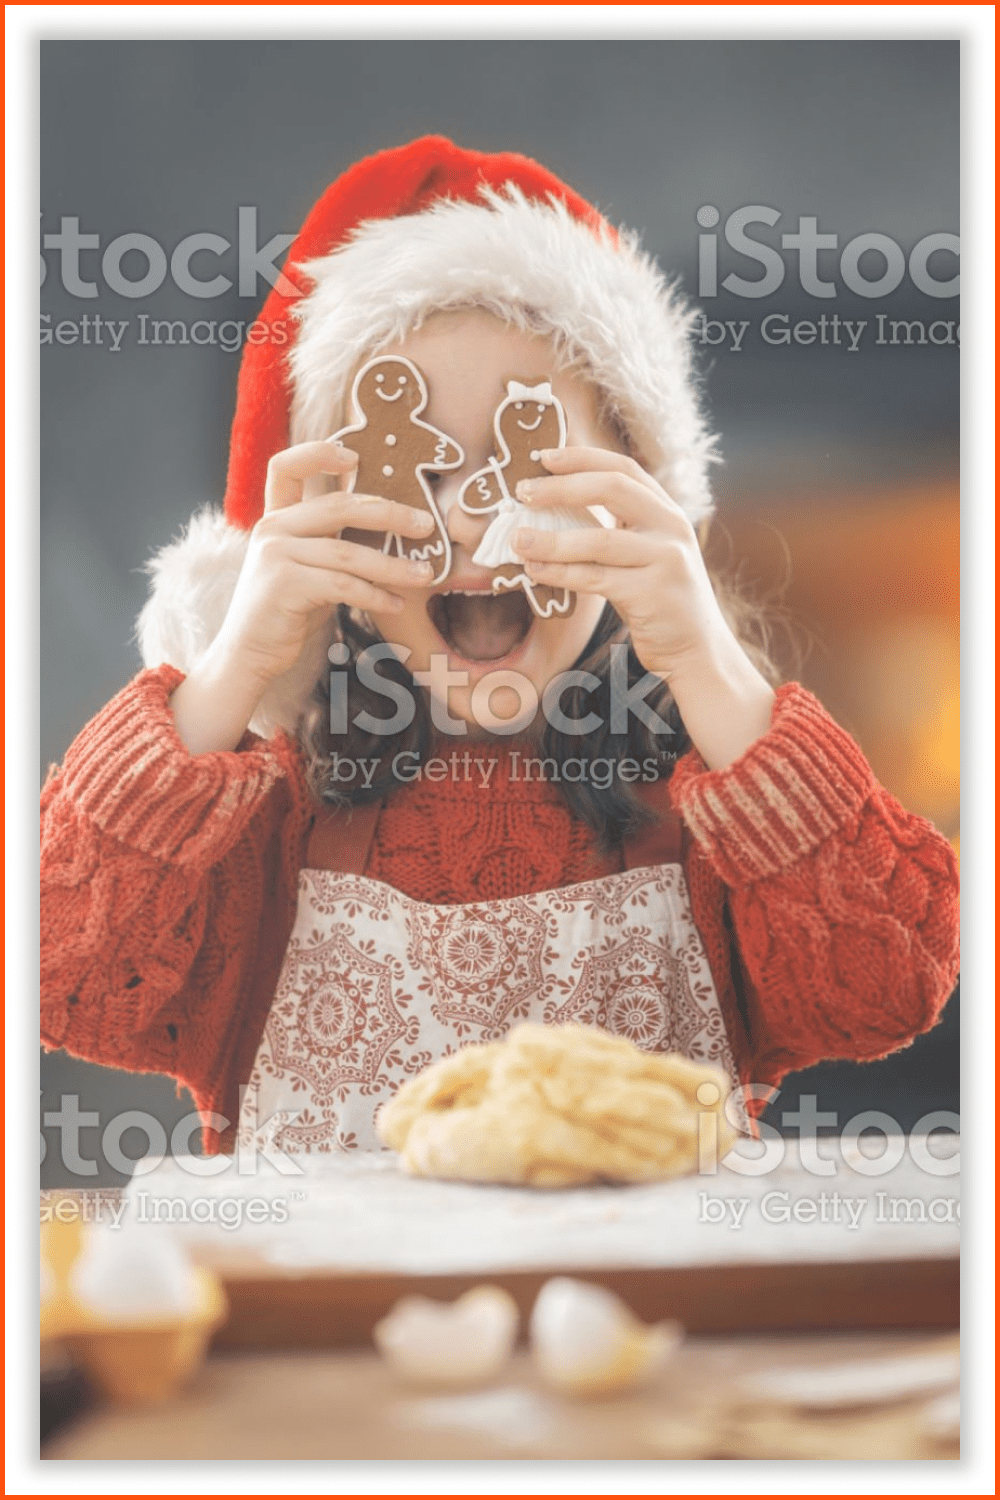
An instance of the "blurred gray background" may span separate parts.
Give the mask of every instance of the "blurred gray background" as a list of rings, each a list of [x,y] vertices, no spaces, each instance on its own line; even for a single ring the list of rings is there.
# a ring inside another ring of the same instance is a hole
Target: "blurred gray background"
[[[169,252],[185,235],[208,231],[235,242],[239,206],[257,207],[259,242],[294,230],[327,182],[361,156],[433,131],[475,148],[516,150],[535,156],[618,221],[641,229],[647,248],[697,297],[698,208],[711,203],[722,216],[753,202],[781,211],[778,229],[751,231],[771,245],[809,214],[841,243],[870,230],[891,236],[905,252],[929,232],[959,232],[959,55],[957,42],[351,41],[307,42],[42,42],[41,47],[41,231],[52,234],[69,215],[105,246],[122,233],[148,234]],[[48,250],[40,305],[53,323],[89,316],[131,321],[121,347],[56,345],[41,350],[41,769],[60,758],[82,725],[139,667],[132,626],[145,596],[144,562],[203,502],[221,499],[239,355],[214,347],[141,347],[137,317],[251,321],[263,299],[229,293],[205,302],[181,293],[171,282],[139,301],[111,292],[100,273],[99,252],[83,251],[80,269],[100,289],[94,299],[75,298],[60,286],[56,252]],[[869,496],[958,483],[958,355],[954,347],[818,348],[769,349],[755,332],[762,316],[777,310],[798,317],[958,319],[957,301],[931,299],[909,286],[874,302],[845,292],[823,303],[802,293],[792,255],[783,287],[758,302],[722,294],[704,305],[712,319],[751,319],[754,328],[739,354],[707,350],[702,366],[726,461],[717,489],[731,516],[775,494],[794,506],[820,494],[848,507]],[[957,1000],[942,1027],[895,1060],[863,1068],[835,1064],[788,1082],[774,1119],[806,1090],[845,1119],[859,1108],[886,1108],[905,1128],[929,1108],[957,1108]],[[85,1185],[118,1179],[100,1157],[100,1129],[117,1110],[140,1107],[169,1125],[191,1107],[168,1080],[121,1075],[55,1054],[41,1057],[42,1109],[72,1093],[101,1120],[82,1134],[83,1155],[100,1165]],[[719,273],[759,274],[722,245]],[[46,1185],[72,1180],[51,1150],[42,1168]],[[138,1155],[146,1143],[136,1131],[124,1137],[125,1154]],[[143,274],[140,256],[124,260],[127,276]],[[207,278],[217,266],[205,258],[193,268]],[[234,277],[233,251],[217,267]]]

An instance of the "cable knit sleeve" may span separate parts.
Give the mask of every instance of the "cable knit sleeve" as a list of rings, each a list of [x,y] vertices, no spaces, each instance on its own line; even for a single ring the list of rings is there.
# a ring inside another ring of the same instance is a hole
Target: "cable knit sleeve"
[[[260,943],[247,940],[262,929],[265,895],[282,884],[276,865],[295,861],[293,846],[306,817],[298,780],[291,773],[294,744],[284,736],[265,742],[248,736],[239,751],[191,756],[176,733],[168,699],[183,675],[170,667],[143,672],[85,727],[48,779],[42,794],[41,903],[42,1042],[107,1065],[171,1073],[198,1090],[210,1072],[222,1068],[231,1024],[224,1007],[237,1005],[244,967],[261,962]]]
[[[695,753],[678,764],[671,782],[672,803],[693,834],[698,853],[724,885],[737,947],[750,984],[750,1065],[762,1082],[826,1058],[874,1059],[904,1045],[934,1024],[953,987],[958,971],[958,886],[955,856],[946,839],[925,819],[908,813],[879,784],[860,749],[803,687],[791,683],[779,690],[769,731],[730,767],[710,772]]]

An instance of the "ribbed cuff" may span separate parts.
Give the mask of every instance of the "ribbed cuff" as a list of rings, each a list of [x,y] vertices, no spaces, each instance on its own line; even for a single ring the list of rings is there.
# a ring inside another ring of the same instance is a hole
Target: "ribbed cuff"
[[[696,752],[689,753],[676,767],[670,782],[673,805],[707,854],[718,875],[730,886],[745,884],[791,867],[855,817],[878,784],[860,748],[806,689],[793,682],[778,689],[770,728],[735,763],[716,771],[708,770]]]
[[[287,771],[294,749],[285,735],[271,741],[254,741],[251,748],[192,756],[177,734],[169,699],[185,675],[170,666],[143,671],[86,726],[67,751],[60,776],[61,788],[81,811],[110,836],[153,857],[184,863],[220,859],[233,845],[263,797]]]

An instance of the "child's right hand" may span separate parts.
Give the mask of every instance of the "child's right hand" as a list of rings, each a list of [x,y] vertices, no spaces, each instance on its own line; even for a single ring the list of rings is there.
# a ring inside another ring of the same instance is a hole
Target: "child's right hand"
[[[427,512],[372,496],[342,491],[303,499],[306,482],[320,474],[345,475],[355,467],[358,457],[350,450],[330,441],[301,444],[278,453],[270,460],[265,491],[265,514],[252,530],[247,554],[219,638],[219,647],[237,669],[252,676],[263,689],[272,678],[293,667],[309,634],[341,603],[367,611],[396,611],[403,603],[395,589],[427,584],[432,578],[432,566],[386,555],[372,546],[340,539],[343,528],[393,532],[412,538],[426,537],[435,521]]]
[[[275,455],[268,465],[264,514],[252,531],[240,575],[219,635],[174,694],[171,702],[179,734],[193,754],[236,747],[268,683],[295,664],[309,634],[341,603],[367,611],[396,611],[403,606],[397,589],[429,584],[432,566],[385,554],[373,547],[340,538],[345,528],[392,532],[419,540],[431,531],[435,522],[427,512],[376,497],[341,491],[303,499],[307,482],[321,475],[345,475],[355,468],[355,453],[329,440],[297,445]]]

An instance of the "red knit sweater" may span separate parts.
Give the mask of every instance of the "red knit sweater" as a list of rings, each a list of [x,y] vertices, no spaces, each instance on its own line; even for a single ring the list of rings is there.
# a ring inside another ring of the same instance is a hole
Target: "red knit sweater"
[[[42,1043],[105,1065],[170,1075],[190,1089],[201,1112],[223,1117],[207,1135],[209,1150],[229,1144],[238,1112],[238,1090],[250,1074],[293,923],[299,876],[315,811],[297,744],[283,733],[270,742],[249,737],[237,752],[191,756],[177,737],[168,701],[182,674],[168,667],[142,673],[82,731],[42,792]],[[958,975],[957,878],[952,848],[926,820],[907,814],[877,782],[857,745],[804,689],[792,683],[779,691],[770,730],[733,765],[713,772],[691,751],[675,768],[667,791],[686,829],[684,861],[695,920],[703,938],[742,1080],[773,1086],[787,1072],[826,1058],[876,1059],[932,1027]],[[365,871],[415,899],[439,903],[497,899],[568,884],[620,868],[618,856],[597,858],[589,829],[573,818],[555,786],[508,778],[502,759],[488,789],[462,779],[412,785],[390,800],[380,817]]]

